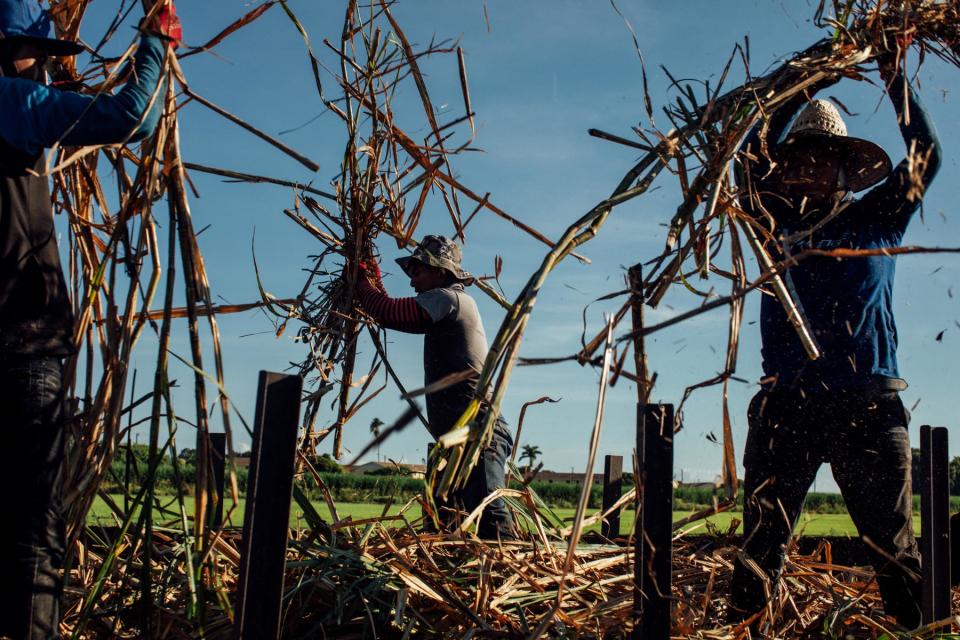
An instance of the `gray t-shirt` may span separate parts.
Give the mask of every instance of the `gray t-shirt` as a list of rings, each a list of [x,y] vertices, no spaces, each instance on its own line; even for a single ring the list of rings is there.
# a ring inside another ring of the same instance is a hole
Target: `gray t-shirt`
[[[463,285],[458,283],[449,287],[434,289],[420,294],[414,299],[430,316],[433,326],[425,333],[424,350],[425,385],[429,385],[449,375],[470,370],[474,373],[464,380],[426,396],[427,412],[431,434],[436,438],[446,433],[461,415],[476,391],[480,372],[487,354],[488,347],[481,318],[475,300],[464,291]]]

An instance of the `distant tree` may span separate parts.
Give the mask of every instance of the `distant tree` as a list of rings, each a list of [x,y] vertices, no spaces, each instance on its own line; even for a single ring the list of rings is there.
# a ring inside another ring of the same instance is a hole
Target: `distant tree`
[[[179,453],[178,457],[183,463],[188,464],[196,464],[197,458],[197,453],[196,449],[190,448],[183,448]]]
[[[144,444],[135,444],[130,445],[129,451],[132,452],[134,458],[139,462],[144,462],[148,460],[149,454],[149,447]],[[126,452],[127,448],[127,445],[122,445],[118,448]]]
[[[370,425],[370,431],[374,438],[378,438],[380,435],[380,429],[385,423],[376,416],[372,421]],[[377,448],[377,461],[380,462],[380,446],[378,443]]]
[[[960,456],[953,458],[949,464],[950,492],[951,495],[960,495]]]
[[[529,444],[523,446],[520,458],[522,460],[527,458],[528,462],[526,466],[528,470],[532,468],[536,460],[542,453],[538,446]]]
[[[330,454],[325,453],[320,456],[314,457],[312,464],[317,471],[323,473],[334,473],[336,474],[343,473],[343,468]]]

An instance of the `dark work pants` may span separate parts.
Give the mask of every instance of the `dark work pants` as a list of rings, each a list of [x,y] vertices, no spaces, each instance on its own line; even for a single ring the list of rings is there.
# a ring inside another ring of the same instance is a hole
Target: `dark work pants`
[[[62,364],[60,358],[40,357],[0,357],[0,436],[5,457],[0,466],[0,484],[11,501],[5,507],[9,516],[0,528],[0,635],[9,635],[16,639],[42,640],[59,637],[58,632],[65,534],[61,492],[64,438],[62,420]]]
[[[770,578],[769,588],[774,590],[784,564],[785,549],[801,510],[807,492],[821,463],[829,463],[851,516],[870,553],[886,612],[908,629],[920,623],[920,561],[912,525],[911,454],[907,425],[910,417],[895,391],[832,392],[804,396],[794,390],[761,391],[751,402],[748,414],[749,428],[744,458],[744,540],[742,552]],[[732,605],[748,613],[761,609],[766,601],[765,580],[738,560],[733,579]]]
[[[483,451],[475,467],[468,478],[464,487],[453,493],[447,501],[436,500],[437,504],[441,511],[441,520],[446,527],[456,524],[453,510],[469,514],[492,492],[505,487],[505,463],[512,449],[512,439],[502,420],[498,420],[490,443]],[[509,539],[515,536],[512,517],[502,498],[497,498],[486,507],[481,516],[477,532],[479,537],[485,539]]]

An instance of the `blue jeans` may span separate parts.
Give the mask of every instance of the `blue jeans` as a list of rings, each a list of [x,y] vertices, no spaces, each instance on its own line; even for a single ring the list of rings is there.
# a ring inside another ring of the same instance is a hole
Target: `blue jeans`
[[[512,439],[502,419],[498,419],[491,442],[483,451],[476,465],[468,478],[464,487],[452,493],[449,500],[436,500],[444,526],[451,526],[455,524],[451,509],[470,514],[491,492],[505,487],[505,465],[513,445]],[[515,537],[514,525],[511,514],[502,498],[496,498],[483,511],[477,531],[479,537],[485,539],[511,539]]]
[[[65,541],[65,530],[61,495],[64,440],[62,417],[63,413],[62,363],[60,358],[36,356],[0,356],[0,435],[6,455],[0,466],[0,486],[8,488],[6,494],[11,500],[7,510],[11,517],[0,528],[0,635],[11,635],[14,639],[45,640],[58,637],[60,599],[63,585],[62,570]]]
[[[874,542],[869,549],[886,612],[908,629],[920,624],[919,594],[920,559],[912,527],[911,452],[907,427],[910,418],[896,391],[833,392],[806,396],[790,390],[761,391],[749,405],[749,429],[744,456],[744,553],[755,561],[775,587],[784,565],[784,554],[808,490],[821,463],[829,463],[859,535]],[[739,561],[736,565],[732,585],[732,604],[746,614],[762,608],[766,599],[764,580]]]

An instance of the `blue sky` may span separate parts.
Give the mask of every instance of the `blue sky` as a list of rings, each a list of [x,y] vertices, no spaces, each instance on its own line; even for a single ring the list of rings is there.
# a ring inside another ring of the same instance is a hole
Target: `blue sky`
[[[608,2],[567,0],[477,1],[407,0],[396,5],[395,14],[415,47],[432,39],[458,38],[465,53],[481,152],[456,158],[454,166],[462,182],[552,238],[606,196],[636,159],[636,151],[587,136],[591,126],[631,138],[631,126],[649,127],[642,105],[641,67],[627,27]],[[199,105],[188,105],[181,114],[183,152],[188,161],[300,181],[311,181],[324,190],[336,175],[345,137],[338,119],[322,112],[301,38],[277,7],[208,54],[191,57],[182,65],[191,88],[317,160],[322,168],[315,174]],[[817,2],[753,0],[662,2],[624,0],[618,5],[636,31],[647,65],[657,126],[669,128],[661,110],[673,97],[660,64],[678,78],[717,79],[735,43],[749,35],[753,73],[760,73],[823,35],[810,22]],[[257,299],[251,248],[254,244],[266,287],[280,298],[297,294],[304,280],[303,268],[318,247],[281,214],[294,202],[292,191],[278,187],[225,183],[210,175],[191,175],[202,196],[191,203],[197,228],[211,225],[200,237],[215,297],[235,304]],[[563,356],[578,350],[584,307],[600,296],[623,287],[624,267],[659,254],[679,193],[675,180],[663,179],[652,192],[617,209],[598,236],[582,249],[593,263],[564,262],[550,278],[535,309],[521,352],[523,356]],[[953,297],[960,259],[948,254],[903,257],[898,262],[896,301],[902,373],[912,386],[902,395],[914,418],[910,430],[915,443],[920,423],[951,425],[957,420],[955,381],[960,341],[960,299]],[[571,364],[516,368],[503,410],[514,428],[521,404],[547,394],[562,401],[529,409],[523,440],[541,447],[546,468],[583,470],[597,393],[598,372]],[[944,151],[943,169],[928,193],[924,214],[910,224],[906,244],[955,246],[959,228],[948,200],[960,178],[956,153],[958,70],[930,59],[919,72],[923,98],[937,124]],[[723,308],[658,334],[649,343],[650,366],[659,376],[654,399],[677,403],[686,386],[713,376],[723,367],[727,313]],[[251,418],[258,369],[281,370],[305,356],[292,328],[279,339],[262,312],[220,318],[229,391],[241,413]],[[505,259],[501,285],[512,300],[544,256],[545,247],[488,213],[481,213],[466,232],[465,267],[478,274],[492,273],[495,255]],[[685,408],[685,428],[676,440],[676,470],[687,479],[712,479],[720,470],[721,450],[706,437],[722,434],[719,388],[696,393]],[[878,141],[896,162],[905,155],[891,108],[874,85],[845,81],[829,91],[857,115],[847,119],[851,134]],[[730,402],[739,462],[746,431],[745,409],[760,376],[756,296],[747,302],[737,374],[751,384],[731,383]],[[238,1],[184,2],[179,5],[188,43],[200,44],[257,4]],[[633,448],[635,388],[623,380],[609,392],[601,452],[629,455]],[[455,57],[445,56],[422,63],[440,121],[461,115],[462,107]],[[330,61],[321,41],[339,39],[343,8],[339,1],[290,0],[323,60]],[[368,424],[376,416],[388,423],[404,409],[395,389],[389,388],[349,423],[345,443],[354,452],[369,440]],[[421,338],[390,333],[391,361],[408,388],[421,386]],[[383,456],[419,462],[425,455],[426,431],[414,426],[382,447]],[[397,296],[413,293],[391,260],[401,254],[393,242],[381,242],[388,291]],[[700,300],[678,289],[647,315],[652,323],[699,304]],[[91,40],[100,34],[118,2],[92,3],[82,32]],[[449,218],[437,198],[425,214],[420,233],[451,233]],[[586,314],[588,335],[597,332],[619,301],[591,304]],[[143,376],[152,370],[157,343],[147,336],[134,363]],[[500,308],[477,295],[491,339],[503,317]],[[396,98],[401,117],[411,115],[412,84]],[[179,326],[173,349],[187,353],[185,327]],[[744,71],[735,63],[727,87],[739,85]],[[179,412],[193,411],[188,393],[178,395]],[[422,136],[422,122],[409,117],[404,126]],[[188,386],[191,372],[181,367],[173,375]],[[833,488],[829,473],[821,473],[818,487]],[[954,437],[950,455],[960,455],[960,437]],[[368,363],[371,347],[364,343],[360,363]],[[179,445],[190,446],[192,435],[181,432]],[[708,282],[725,293],[724,281]]]

